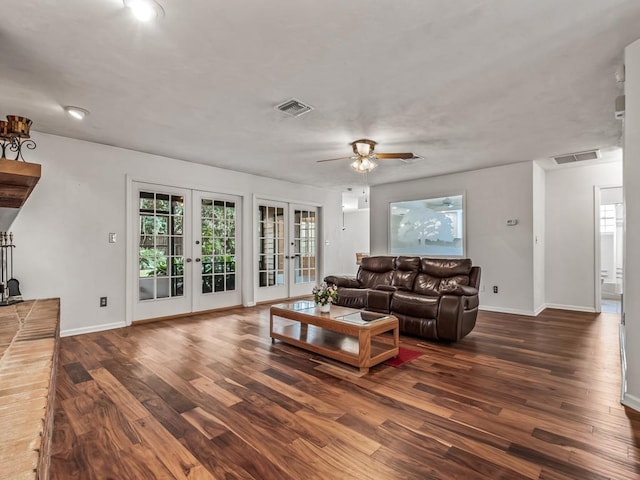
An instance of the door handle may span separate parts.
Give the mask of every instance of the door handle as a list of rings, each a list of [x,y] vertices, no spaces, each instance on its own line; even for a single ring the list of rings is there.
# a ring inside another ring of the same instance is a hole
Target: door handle
[[[188,263],[192,262],[192,259],[190,258],[186,258],[186,262]]]
[[[199,262],[202,260],[199,258],[195,258],[195,262]]]

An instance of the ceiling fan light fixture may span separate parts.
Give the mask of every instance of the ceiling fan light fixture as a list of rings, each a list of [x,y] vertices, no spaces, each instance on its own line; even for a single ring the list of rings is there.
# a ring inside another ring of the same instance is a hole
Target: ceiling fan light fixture
[[[377,163],[366,157],[362,158],[359,158],[353,161],[350,165],[351,168],[358,173],[365,173],[369,172],[377,167]]]
[[[369,144],[363,143],[357,143],[356,146],[357,151],[359,155],[365,156],[369,156],[371,152],[371,147]]]
[[[373,152],[376,142],[366,139],[361,139],[363,140],[358,140],[352,143],[354,153],[363,157],[369,157]]]
[[[351,160],[350,168],[356,172],[365,174],[371,171],[377,167],[376,160],[399,160],[408,163],[407,160],[417,158],[421,158],[412,153],[407,152],[389,153],[373,153],[378,142],[368,139],[361,139],[350,143],[353,149],[354,155],[349,157],[334,158],[322,160],[318,160],[318,162],[326,162],[344,160]]]

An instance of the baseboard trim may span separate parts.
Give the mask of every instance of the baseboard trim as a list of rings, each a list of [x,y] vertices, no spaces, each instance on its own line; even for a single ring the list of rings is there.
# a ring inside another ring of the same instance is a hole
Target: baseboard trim
[[[627,393],[625,393],[622,398],[621,403],[625,406],[638,412],[640,412],[640,398],[634,396]]]
[[[638,412],[640,412],[640,398],[630,394],[627,391],[627,372],[626,349],[626,332],[625,325],[621,323],[619,327],[620,345],[621,376],[621,398],[620,403],[625,406]]]
[[[532,311],[524,310],[505,307],[501,307],[481,305],[478,308],[483,311],[487,311],[528,316],[537,316],[546,309],[549,308],[590,313],[595,313],[595,308],[556,304],[544,304]]]
[[[287,297],[257,302],[253,306],[259,306],[270,305],[280,303],[286,303],[298,300],[307,299],[313,299],[309,293],[304,295],[291,297]]]
[[[477,308],[482,311],[487,311],[501,313],[511,314],[525,316],[535,316],[535,313],[532,311],[523,310],[504,307],[486,306],[481,305]]]
[[[203,310],[160,317],[155,317],[146,319],[136,320],[132,322],[132,326],[141,325],[149,323],[153,323],[158,322],[169,320],[174,320],[205,314],[210,314],[217,313],[240,308],[246,308],[242,305],[234,305],[230,306],[220,307],[219,308]]]
[[[117,322],[111,323],[78,328],[61,330],[60,335],[61,337],[65,337],[78,335],[92,333],[126,327],[125,321],[121,322]]]
[[[545,308],[559,309],[564,310],[575,311],[589,313],[596,313],[595,307],[588,307],[571,305],[559,304],[545,304]]]
[[[546,304],[544,304],[538,307],[538,308],[534,310],[534,316],[537,316],[548,307]]]
[[[620,403],[626,407],[628,407],[640,413],[640,398],[630,394],[627,391],[627,342],[626,337],[627,335],[625,327],[621,322],[619,331],[620,333],[620,368],[621,372],[620,387]]]
[[[620,353],[621,375],[621,403],[625,404],[624,403],[625,398],[627,390],[627,373],[626,350],[626,336],[625,325],[621,323],[619,326],[619,337]]]

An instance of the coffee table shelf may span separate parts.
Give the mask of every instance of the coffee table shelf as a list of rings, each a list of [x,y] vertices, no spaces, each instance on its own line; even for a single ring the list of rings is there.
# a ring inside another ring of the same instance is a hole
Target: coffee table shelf
[[[399,340],[398,319],[390,315],[374,314],[344,307],[332,306],[330,313],[322,313],[308,302],[305,309],[305,302],[293,302],[295,303],[272,305],[270,312],[270,335],[273,341],[278,340],[359,368],[362,373],[368,372],[369,368],[397,355]],[[367,321],[359,321],[355,316],[378,317]]]

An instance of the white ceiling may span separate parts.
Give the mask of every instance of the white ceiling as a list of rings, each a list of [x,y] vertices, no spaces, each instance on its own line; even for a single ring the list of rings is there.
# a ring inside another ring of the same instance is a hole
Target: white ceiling
[[[614,98],[623,92],[613,74],[623,61],[623,47],[640,37],[640,2],[636,0],[291,0],[249,0],[230,2],[207,0],[160,0],[167,16],[152,23],[138,23],[123,7],[122,0],[24,0],[12,3],[0,25],[0,114],[23,114],[35,121],[32,129],[302,183],[339,188],[362,185],[362,178],[348,168],[348,162],[315,163],[321,159],[351,155],[349,142],[366,136],[379,142],[377,152],[413,152],[425,158],[408,164],[387,160],[368,176],[370,185],[536,159],[593,148],[608,150],[621,144],[621,122],[614,118]],[[315,110],[298,118],[288,117],[273,107],[293,97],[314,106]],[[64,116],[64,105],[77,105],[92,112],[83,123]],[[37,150],[26,160],[37,161]]]

